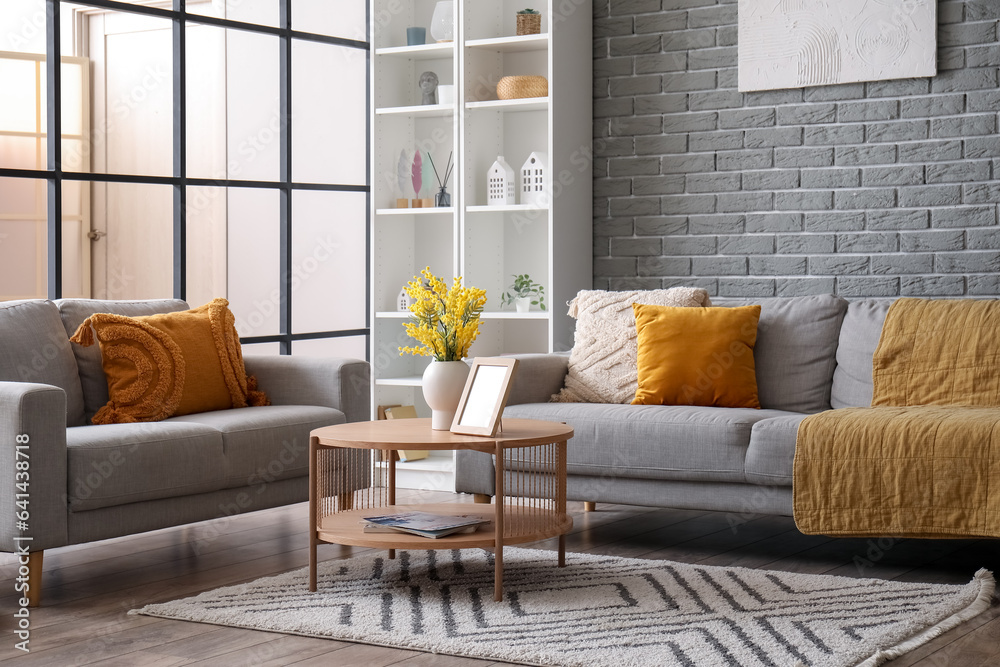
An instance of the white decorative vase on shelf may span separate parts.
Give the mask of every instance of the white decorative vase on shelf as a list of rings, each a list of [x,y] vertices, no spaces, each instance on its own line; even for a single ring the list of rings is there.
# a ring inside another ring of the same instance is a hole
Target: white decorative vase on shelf
[[[425,401],[432,411],[432,430],[448,430],[449,431],[471,368],[463,361],[441,361],[433,360],[424,372],[422,378],[422,390]]]
[[[515,300],[515,308],[517,313],[526,313],[530,311],[531,301],[531,297],[517,297]]]
[[[454,38],[454,4],[452,0],[442,0],[436,4],[431,19],[430,32],[433,38],[438,42],[452,42]]]

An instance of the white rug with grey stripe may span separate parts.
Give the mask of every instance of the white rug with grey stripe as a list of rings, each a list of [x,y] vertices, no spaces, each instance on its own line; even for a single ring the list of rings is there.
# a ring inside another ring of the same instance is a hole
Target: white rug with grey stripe
[[[505,597],[499,604],[493,601],[493,554],[481,550],[445,551],[399,551],[395,560],[387,560],[385,551],[321,563],[318,593],[307,592],[307,568],[166,603],[152,604],[130,613],[536,665],[595,666],[819,666],[876,665],[907,651],[988,608],[994,592],[994,577],[983,569],[965,586],[925,584],[682,564],[674,562],[567,553],[567,567],[557,568],[553,552],[507,547],[505,551]]]

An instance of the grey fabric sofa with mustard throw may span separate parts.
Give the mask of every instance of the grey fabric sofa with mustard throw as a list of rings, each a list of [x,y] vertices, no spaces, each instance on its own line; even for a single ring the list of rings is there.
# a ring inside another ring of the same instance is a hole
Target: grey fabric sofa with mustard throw
[[[310,431],[321,426],[369,419],[369,364],[359,359],[275,356],[243,358],[223,299],[205,306],[211,321],[211,338],[186,365],[187,382],[182,393],[176,385],[182,374],[173,343],[153,331],[114,317],[143,317],[191,310],[180,300],[108,301],[67,299],[58,301],[36,300],[0,303],[0,502],[0,549],[14,553],[30,552],[32,586],[28,597],[37,605],[40,585],[41,553],[46,549],[94,541],[304,501],[308,499],[308,444]],[[112,402],[102,360],[102,348],[127,370],[146,369],[146,373],[114,387],[117,396],[136,395]],[[208,400],[209,411],[184,413],[189,388],[211,389],[227,392],[223,401]],[[144,422],[135,398],[144,391],[149,405],[174,405],[176,416]],[[219,349],[213,380],[199,380],[205,356]],[[94,328],[82,327],[76,339],[93,345],[71,344],[69,339],[89,317]],[[149,353],[138,353],[130,341],[143,339]]]
[[[521,360],[504,416],[563,421],[573,426],[576,434],[568,448],[568,496],[570,500],[727,511],[737,517],[752,514],[792,515],[792,474],[798,425],[807,415],[835,408],[870,406],[872,395],[872,360],[891,300],[848,301],[830,294],[755,301],[716,300],[715,306],[761,305],[753,355],[760,409],[679,405],[632,405],[627,386],[622,383],[617,402],[550,402],[554,394],[562,398],[575,384],[568,375],[571,361],[600,368],[604,356],[616,353],[627,343],[606,341],[586,359],[577,354],[515,355]],[[627,293],[581,292],[581,296],[611,295],[612,305],[588,312],[578,306],[570,311],[577,317],[577,348],[588,327],[600,327],[621,318],[621,306],[653,302],[660,290]],[[494,492],[492,459],[474,452],[460,452],[457,461],[457,491],[477,494],[479,500],[487,500]],[[684,305],[708,305],[706,294]],[[604,368],[605,375],[614,376],[614,369]]]

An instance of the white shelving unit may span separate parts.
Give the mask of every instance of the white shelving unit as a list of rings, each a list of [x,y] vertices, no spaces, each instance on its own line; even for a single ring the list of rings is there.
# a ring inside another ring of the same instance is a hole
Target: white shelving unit
[[[578,292],[592,286],[592,105],[591,2],[548,0],[535,6],[542,14],[541,35],[516,36],[516,14],[524,2],[455,0],[455,41],[405,47],[407,26],[428,26],[437,0],[371,0],[373,54],[371,58],[372,159],[371,354],[373,369],[372,411],[380,405],[415,405],[420,415],[430,416],[420,390],[420,378],[430,358],[400,356],[397,348],[413,344],[402,328],[408,314],[394,310],[400,288],[426,266],[447,281],[461,274],[466,284],[486,289],[488,298],[480,335],[471,352],[472,357],[570,349],[574,324],[563,305]],[[439,170],[454,150],[456,165],[449,187],[453,206],[446,208],[396,208],[396,169],[401,149],[430,151]],[[486,172],[500,154],[517,172],[532,151],[548,154],[550,194],[545,205],[486,206]],[[399,464],[399,486],[453,490],[453,455]],[[549,310],[520,314],[501,307],[501,293],[522,272],[544,285]],[[495,86],[503,75],[538,74],[549,79],[548,97],[498,101]],[[455,84],[455,103],[421,106],[417,82],[423,71],[435,71],[441,84]]]

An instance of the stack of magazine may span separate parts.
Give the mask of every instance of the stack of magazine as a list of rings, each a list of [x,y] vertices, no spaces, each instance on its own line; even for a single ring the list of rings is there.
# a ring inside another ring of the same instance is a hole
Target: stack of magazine
[[[438,538],[461,532],[466,533],[473,533],[480,525],[490,523],[489,519],[471,516],[456,516],[442,515],[425,512],[407,512],[405,513],[367,517],[363,521],[363,532],[369,533],[376,532],[403,532],[430,538]]]

